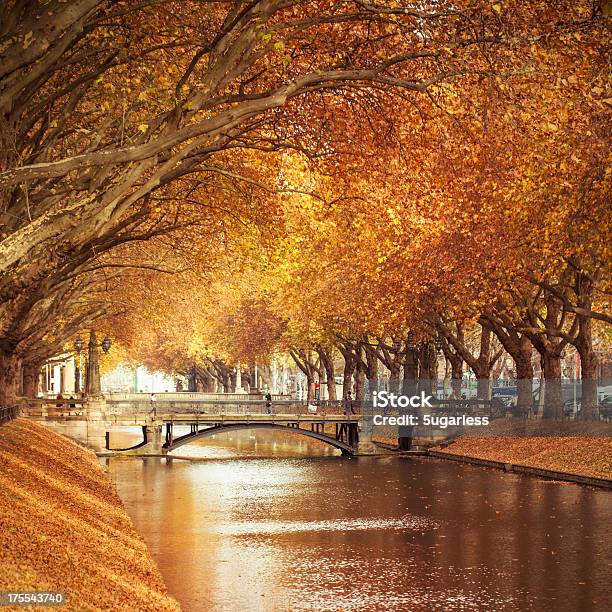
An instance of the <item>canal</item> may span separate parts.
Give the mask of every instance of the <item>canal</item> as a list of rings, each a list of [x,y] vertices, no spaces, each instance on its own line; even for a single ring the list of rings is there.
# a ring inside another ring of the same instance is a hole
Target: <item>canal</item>
[[[461,464],[425,458],[341,458],[331,447],[290,434],[244,431],[182,447],[174,452],[192,460],[114,457],[103,460],[134,523],[147,542],[169,588],[185,611],[282,611],[287,610],[400,611],[466,610],[574,611],[610,609],[612,598],[612,495],[607,491],[548,481]]]

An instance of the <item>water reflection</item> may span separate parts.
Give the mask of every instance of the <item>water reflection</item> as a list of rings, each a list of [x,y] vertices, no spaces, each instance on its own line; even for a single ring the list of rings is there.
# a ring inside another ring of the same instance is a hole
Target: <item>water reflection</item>
[[[234,432],[232,441],[217,439],[213,456],[233,454],[234,458],[195,462],[159,459],[110,458],[108,467],[129,513],[147,541],[171,591],[186,611],[209,610],[418,610],[606,610],[610,603],[612,509],[609,492],[550,482],[448,462],[423,459],[377,458],[348,459],[326,456],[327,446],[305,438],[303,442],[315,456],[306,458],[302,447],[294,457],[253,459],[256,450],[267,455],[281,448],[286,455],[292,446],[281,432],[258,432],[254,440],[248,432]],[[201,450],[181,447],[180,452],[205,453],[210,439],[200,441]]]
[[[306,456],[341,456],[341,451],[331,446],[292,432],[288,429],[287,433],[270,430],[236,431],[212,435],[180,447],[169,455],[175,457],[186,457],[191,459],[204,458],[209,459],[234,457],[238,455],[243,458],[249,457]],[[143,437],[139,427],[112,427],[110,438],[110,448],[127,448],[141,441]],[[174,436],[178,437],[190,432],[189,427],[174,426]]]

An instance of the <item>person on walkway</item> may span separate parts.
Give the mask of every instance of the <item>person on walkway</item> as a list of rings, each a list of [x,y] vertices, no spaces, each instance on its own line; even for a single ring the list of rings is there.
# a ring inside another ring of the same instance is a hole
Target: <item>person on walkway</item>
[[[153,413],[154,416],[156,416],[156,397],[155,393],[152,393],[150,397],[150,404],[151,408],[150,413]]]
[[[355,414],[355,409],[354,411],[353,404],[352,395],[350,391],[348,391],[345,396],[344,399],[344,414],[346,415]]]
[[[265,396],[266,404],[266,410],[268,414],[272,414],[272,397],[270,392],[268,391]]]

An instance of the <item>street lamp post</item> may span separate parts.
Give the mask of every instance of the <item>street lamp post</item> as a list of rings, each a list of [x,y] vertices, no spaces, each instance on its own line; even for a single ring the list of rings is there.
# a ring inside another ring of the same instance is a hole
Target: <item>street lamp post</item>
[[[105,354],[109,351],[111,344],[110,340],[106,335],[101,344],[98,344],[95,332],[92,328],[90,335],[88,346],[88,356],[86,368],[87,369],[86,380],[86,394],[91,397],[97,397],[101,395],[101,387],[99,365],[99,353],[98,348],[101,347]]]
[[[80,393],[81,389],[81,383],[82,361],[82,352],[84,348],[84,341],[80,335],[75,339],[74,346],[75,350],[79,357],[78,366],[75,367],[75,393]]]
[[[434,346],[437,353],[438,353],[442,350],[443,346],[443,340],[441,336],[436,336],[434,339]]]

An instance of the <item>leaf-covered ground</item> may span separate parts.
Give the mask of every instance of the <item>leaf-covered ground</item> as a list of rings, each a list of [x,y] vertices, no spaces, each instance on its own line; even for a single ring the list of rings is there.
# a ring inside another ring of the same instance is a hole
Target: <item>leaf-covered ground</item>
[[[573,437],[460,437],[446,448],[435,449],[445,452],[498,461],[572,473],[601,478],[612,479],[612,438],[606,437]]]
[[[89,610],[154,611],[179,610],[178,604],[171,598],[142,538],[138,535],[120,500],[94,454],[66,438],[36,423],[21,418],[0,427],[0,591],[60,591],[67,595],[68,609]]]

